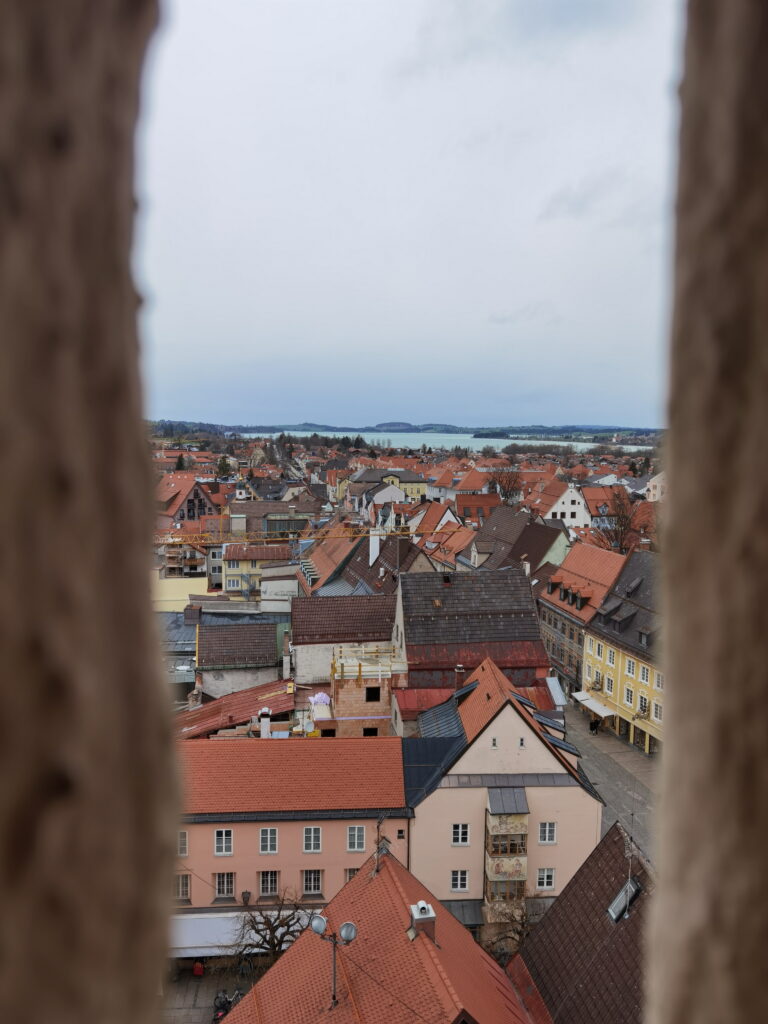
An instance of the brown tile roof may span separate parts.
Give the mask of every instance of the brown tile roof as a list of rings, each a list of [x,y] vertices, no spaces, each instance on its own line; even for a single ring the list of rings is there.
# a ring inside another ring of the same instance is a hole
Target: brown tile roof
[[[294,709],[295,701],[293,692],[288,692],[288,683],[282,679],[264,684],[224,696],[195,708],[178,713],[174,720],[174,729],[180,739],[191,739],[206,736],[217,731],[248,723],[265,706],[269,707],[274,716]]]
[[[184,813],[188,815],[372,809],[397,809],[405,807],[401,739],[397,737],[368,737],[364,738],[296,738],[267,740],[243,738],[208,740],[190,740],[177,744],[184,785]]]
[[[275,623],[257,623],[253,624],[218,625],[208,626],[202,625],[198,627],[198,645],[197,664],[200,669],[223,668],[247,668],[272,666],[278,664],[277,636]]]
[[[372,856],[323,911],[331,932],[337,933],[343,921],[354,921],[359,933],[353,944],[338,948],[337,1005],[329,1012],[330,953],[327,944],[308,928],[227,1017],[228,1024],[314,1024],[327,1018],[337,1024],[412,1024],[420,1021],[441,1024],[470,1021],[480,1024],[534,1024],[509,978],[494,960],[476,943],[467,929],[391,854],[381,853],[377,870]],[[435,942],[424,934],[409,935],[410,907],[422,900],[434,907],[435,917]]]
[[[419,555],[419,549],[408,538],[388,536],[381,544],[379,554],[373,565],[369,565],[369,541],[365,540],[357,549],[351,559],[341,573],[342,578],[353,585],[363,582],[375,592],[392,595],[397,590],[399,574],[408,572],[412,564]]]
[[[347,643],[391,640],[397,598],[393,595],[372,595],[368,596],[350,596],[294,598],[291,606],[292,640],[294,644]]]
[[[650,899],[654,888],[654,880],[648,866],[618,821],[608,832],[525,941],[518,958],[523,960],[545,1003],[559,1024],[640,1024],[643,1018],[643,939]],[[629,915],[614,922],[607,911],[631,875],[638,879],[642,888],[629,910]],[[514,960],[507,971],[513,976],[522,977]]]
[[[286,562],[290,560],[292,547],[288,544],[262,544],[256,545],[252,544],[228,543],[223,553],[222,557],[227,560],[281,561]]]

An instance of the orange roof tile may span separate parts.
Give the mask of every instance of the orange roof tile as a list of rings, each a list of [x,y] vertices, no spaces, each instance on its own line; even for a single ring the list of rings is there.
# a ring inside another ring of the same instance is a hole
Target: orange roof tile
[[[214,742],[199,739],[184,741],[178,745],[185,795],[184,814],[228,814],[277,811],[327,811],[369,808],[400,808],[406,806],[400,737],[367,737],[363,738],[325,738],[321,740],[301,738],[267,740],[236,738]]]
[[[390,853],[381,853],[377,870],[372,856],[324,909],[329,932],[337,933],[345,920],[357,925],[356,941],[337,950],[337,1005],[329,1013],[330,955],[329,946],[308,928],[227,1017],[228,1024],[315,1024],[327,1017],[336,1024],[412,1024],[421,1020],[434,1024],[454,1024],[457,1020],[491,1024],[533,1024],[515,987],[499,965],[476,943],[467,929]],[[431,905],[435,913],[435,942],[425,934],[410,935],[411,908],[422,900]]]

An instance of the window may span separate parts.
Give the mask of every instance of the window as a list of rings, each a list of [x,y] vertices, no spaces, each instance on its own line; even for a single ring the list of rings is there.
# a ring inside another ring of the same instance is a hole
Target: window
[[[452,824],[452,845],[469,845],[469,824]]]
[[[365,689],[365,703],[378,703],[381,698],[381,691],[379,686],[367,686]]]
[[[216,873],[214,877],[215,881],[215,895],[217,899],[229,899],[234,898],[234,879],[235,877],[233,872],[224,872],[222,873]]]
[[[574,629],[571,627],[569,627],[568,634],[569,640],[574,640]]]
[[[521,855],[527,853],[527,834],[523,833],[519,834],[498,834],[490,836],[487,848],[487,852],[494,856],[500,856]]]
[[[647,714],[649,706],[649,702],[647,697],[640,693],[638,700],[638,709],[640,714]]]
[[[231,855],[233,852],[233,835],[231,829],[215,829],[215,855],[220,856]]]
[[[321,827],[313,827],[304,827],[303,853],[317,853],[321,852]]]
[[[588,637],[587,640],[588,651],[591,653],[593,650],[593,646],[594,642],[592,637]]]
[[[174,894],[175,900],[190,900],[191,886],[190,887],[191,878],[190,874],[179,874],[175,875]]]
[[[348,883],[358,872],[359,868],[347,868],[345,874],[345,879]]]
[[[571,514],[570,513],[572,519],[575,519],[577,517],[577,513],[574,511],[572,511]]]
[[[239,565],[239,560],[227,560],[227,568],[234,570],[238,569]]]
[[[400,840],[404,840],[405,838],[405,829],[398,829],[397,832],[397,839]]]
[[[525,881],[494,881],[489,883],[487,890],[487,894],[489,901],[502,901],[509,902],[514,900],[523,899],[525,896]]]
[[[632,706],[634,701],[634,695],[633,690],[630,686],[625,687],[624,701],[628,706]]]
[[[663,713],[662,705],[655,701],[653,703],[653,717],[655,721],[660,722],[662,721]]]
[[[241,589],[240,584],[240,579],[236,578],[229,577],[227,580],[227,589]]]
[[[602,674],[599,670],[595,670],[595,683],[599,686],[602,680]]]
[[[305,895],[322,895],[322,871],[317,869],[312,869],[302,871],[303,879],[303,891]]]
[[[373,737],[378,736],[378,728],[372,727],[364,727],[363,730],[363,736]]]
[[[556,843],[556,822],[541,822],[539,825],[539,844],[552,844]]]
[[[591,679],[592,677],[592,668],[591,664],[587,664],[586,669],[586,675],[587,679]]]
[[[614,690],[614,680],[610,677],[606,677],[605,685],[606,693],[609,694],[613,694]]]
[[[609,666],[615,666],[615,650],[608,647],[607,654],[607,661]]]
[[[362,852],[365,848],[365,826],[348,826],[347,849],[350,852]]]
[[[537,889],[541,890],[554,889],[555,885],[555,872],[554,868],[539,868],[537,876]]]
[[[655,688],[659,690],[664,690],[664,678],[663,674],[657,671],[655,674]]]
[[[525,747],[525,738],[521,736],[520,738],[519,736],[519,747],[521,748]]]
[[[496,737],[492,737],[491,740],[491,747],[496,749],[498,745]]]
[[[182,857],[186,857],[188,854],[188,831],[178,831],[177,838],[177,856]]]
[[[626,666],[626,674],[631,677],[635,677],[635,663],[634,659],[628,658]]]
[[[258,560],[253,560],[252,558],[251,563],[251,569],[257,569],[259,565],[259,564]]]
[[[221,553],[218,549],[213,549],[210,553],[210,557],[213,559],[220,559],[221,557]]]
[[[644,684],[648,684],[650,680],[650,671],[648,667],[644,665],[641,665],[640,670],[640,681]]]
[[[596,656],[602,660],[604,648],[602,642],[597,642]]]
[[[277,895],[278,891],[279,875],[277,870],[260,871],[260,896],[264,897]]]
[[[278,852],[278,831],[276,827],[260,828],[260,854],[274,854]]]
[[[451,870],[451,891],[468,891],[468,872],[465,868],[460,870]]]
[[[214,575],[221,575],[222,569],[221,571],[221,566],[217,566],[213,565],[211,569],[211,574]]]

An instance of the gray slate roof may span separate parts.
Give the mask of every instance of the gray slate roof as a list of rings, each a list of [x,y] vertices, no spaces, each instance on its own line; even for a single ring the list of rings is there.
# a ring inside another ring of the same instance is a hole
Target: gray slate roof
[[[526,814],[530,812],[524,788],[514,787],[495,787],[488,790],[489,810],[491,814]]]
[[[606,596],[600,608],[590,624],[589,630],[605,637],[607,641],[637,654],[640,659],[653,662],[657,656],[654,642],[661,624],[660,615],[656,612],[658,555],[648,551],[636,551],[629,556],[625,566],[612,589]],[[643,645],[640,641],[640,632],[648,633],[648,645]]]
[[[416,573],[401,577],[405,637],[407,644],[462,644],[493,641],[522,642],[541,642],[540,629],[529,582],[522,568],[512,566],[507,569],[480,573]]]

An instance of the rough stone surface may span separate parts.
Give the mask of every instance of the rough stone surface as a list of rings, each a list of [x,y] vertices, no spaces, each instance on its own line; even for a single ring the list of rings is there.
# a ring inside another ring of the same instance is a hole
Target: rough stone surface
[[[8,492],[0,513],[4,547],[0,600],[0,647],[3,657],[0,735],[0,1021],[117,1024],[153,1021],[165,942],[171,847],[173,788],[165,693],[159,678],[148,590],[152,507],[149,469],[142,427],[136,332],[137,298],[129,269],[134,215],[133,148],[144,49],[157,17],[155,0],[5,0],[0,6],[0,236],[0,464]]]
[[[768,5],[750,0],[689,0],[682,103],[677,221],[665,566],[667,744],[665,749],[658,845],[659,883],[648,950],[651,968],[648,1019],[653,1024],[721,1024],[768,1019],[765,951],[768,946],[768,873],[765,868],[765,843],[768,836],[768,759],[765,754],[768,722],[768,634],[763,590],[768,573],[768,486],[764,448],[768,427],[768,124]]]

